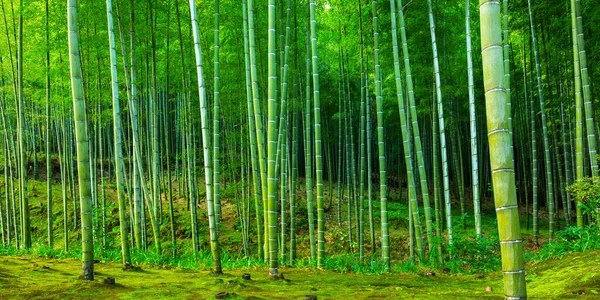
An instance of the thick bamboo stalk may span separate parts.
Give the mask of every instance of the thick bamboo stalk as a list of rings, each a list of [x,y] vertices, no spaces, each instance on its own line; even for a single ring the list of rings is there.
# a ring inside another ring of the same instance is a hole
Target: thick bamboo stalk
[[[499,0],[480,0],[481,44],[485,94],[486,98],[487,124],[493,187],[501,249],[503,274],[504,278],[504,293],[506,299],[523,299],[527,297],[526,291],[524,265],[523,248],[520,229],[515,183],[514,163],[512,149],[512,138],[510,128],[510,109],[504,84],[504,74],[500,17],[500,5]]]

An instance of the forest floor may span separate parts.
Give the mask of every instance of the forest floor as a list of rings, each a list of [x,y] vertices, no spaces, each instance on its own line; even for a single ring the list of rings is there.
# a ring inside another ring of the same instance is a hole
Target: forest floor
[[[72,214],[69,218],[69,243],[73,253],[59,250],[64,241],[62,226],[64,218],[60,184],[53,184],[55,248],[44,248],[46,227],[46,197],[45,182],[31,180],[29,188],[34,250],[29,252],[1,250],[0,255],[0,299],[86,299],[90,298],[123,299],[150,299],[165,298],[188,299],[210,299],[220,292],[229,292],[231,299],[299,299],[307,295],[316,295],[321,299],[347,299],[406,298],[429,299],[503,298],[503,285],[499,262],[499,249],[491,250],[465,249],[478,245],[466,237],[473,236],[473,218],[461,219],[460,212],[453,211],[455,234],[466,243],[463,250],[470,258],[453,259],[455,266],[448,275],[440,268],[428,270],[427,266],[404,268],[402,264],[408,260],[408,208],[398,189],[391,189],[388,205],[393,262],[391,274],[375,275],[364,274],[378,272],[356,269],[356,244],[348,239],[345,202],[342,207],[342,225],[336,224],[337,197],[330,198],[330,191],[335,192],[335,186],[325,191],[328,206],[332,210],[327,214],[328,233],[326,238],[333,265],[322,271],[303,267],[302,263],[295,267],[282,266],[280,270],[287,280],[274,281],[267,279],[268,269],[264,267],[243,267],[251,261],[235,259],[242,254],[239,221],[234,204],[235,194],[229,190],[224,191],[225,198],[221,244],[230,259],[224,263],[225,275],[217,277],[209,274],[210,260],[189,262],[191,245],[189,229],[190,215],[183,197],[174,197],[179,258],[166,264],[166,258],[148,256],[150,260],[140,261],[140,254],[133,257],[133,264],[142,268],[134,271],[124,271],[119,263],[118,224],[113,182],[106,183],[108,241],[106,250],[96,248],[95,280],[91,282],[80,280],[81,260],[70,258],[80,256],[80,229],[72,227]],[[600,297],[600,251],[586,251],[582,253],[571,253],[552,259],[531,259],[526,267],[528,295],[537,298]],[[298,257],[309,257],[304,191],[299,188],[298,221]],[[497,229],[491,201],[486,201],[482,207],[484,232],[490,237],[496,235]],[[538,251],[525,220],[521,220],[527,252],[534,253]],[[205,203],[199,199],[199,236],[207,237],[207,225],[203,210]],[[540,229],[540,242],[547,241],[547,230]],[[167,241],[169,234],[168,227],[163,225],[162,234]],[[252,280],[247,282],[240,277],[245,273],[251,274]],[[67,202],[68,211],[72,212],[74,206],[70,197]],[[114,285],[102,282],[109,277],[116,279]],[[540,226],[545,229],[546,219],[541,213]],[[202,239],[201,247],[208,250],[208,240]],[[370,253],[370,246],[365,237],[365,252]],[[379,210],[378,200],[373,202],[375,213]],[[466,224],[466,230],[461,229],[462,219]],[[375,214],[375,225],[381,221]],[[427,276],[428,271],[435,272],[434,276]],[[166,242],[163,249],[168,249],[170,245]],[[149,262],[156,257],[156,263]]]
[[[31,256],[17,257],[0,257],[0,299],[153,299],[166,298],[189,299],[211,299],[221,292],[228,292],[231,299],[299,299],[307,295],[316,295],[321,299],[377,299],[381,298],[396,299],[400,298],[427,299],[503,298],[502,277],[500,272],[493,272],[485,275],[405,274],[368,275],[316,270],[281,268],[286,280],[275,281],[267,279],[267,268],[247,268],[235,270],[226,270],[223,276],[215,276],[206,271],[187,270],[178,268],[162,269],[148,267],[134,271],[124,271],[118,263],[96,263],[95,281],[85,281],[78,278],[82,262],[74,259],[44,259]],[[533,264],[527,266],[528,294],[533,298],[549,299],[575,297],[596,298],[600,289],[600,251],[574,254]],[[115,278],[117,284],[107,284],[103,281],[109,277]],[[244,280],[240,277],[244,273],[250,273],[252,280]]]

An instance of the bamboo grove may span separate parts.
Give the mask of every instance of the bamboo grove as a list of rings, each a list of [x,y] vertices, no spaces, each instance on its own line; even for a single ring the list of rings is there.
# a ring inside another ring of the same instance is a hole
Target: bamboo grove
[[[558,229],[592,223],[590,214],[566,192],[566,187],[586,177],[598,176],[594,82],[599,73],[591,66],[600,54],[600,47],[584,41],[599,34],[591,25],[600,13],[591,0],[535,1],[482,0],[451,3],[430,0],[350,1],[281,0],[201,1],[188,0],[107,1],[32,1],[0,0],[0,111],[2,115],[3,193],[0,207],[3,246],[27,249],[41,244],[70,251],[81,241],[84,278],[93,279],[94,249],[120,247],[124,268],[132,268],[132,250],[176,257],[184,253],[211,252],[214,273],[222,273],[222,257],[232,254],[267,262],[271,279],[279,276],[278,268],[308,257],[312,267],[325,268],[329,256],[345,253],[358,254],[356,264],[377,262],[385,273],[405,259],[442,265],[453,256],[454,234],[472,226],[473,238],[499,234],[507,297],[525,297],[522,227],[533,232],[533,244],[552,239]],[[45,228],[32,227],[30,198],[45,194]],[[498,228],[482,229],[481,215],[496,210]],[[389,204],[401,202],[409,208],[401,217]],[[389,229],[407,227],[410,235],[404,239]],[[45,183],[44,192],[34,188],[31,181]]]

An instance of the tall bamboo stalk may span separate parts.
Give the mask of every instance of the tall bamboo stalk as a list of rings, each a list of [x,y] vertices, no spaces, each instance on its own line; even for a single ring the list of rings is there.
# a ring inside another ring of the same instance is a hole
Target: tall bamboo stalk
[[[479,191],[479,168],[477,148],[476,110],[475,107],[474,84],[473,75],[472,48],[471,37],[470,12],[470,1],[466,0],[465,5],[466,33],[466,44],[467,60],[468,82],[469,106],[470,132],[471,160],[472,182],[473,201],[476,236],[480,238],[482,233],[481,224],[481,217]]]
[[[51,94],[50,87],[50,55],[49,32],[49,0],[46,0],[45,5],[45,26],[46,30],[45,34],[46,52],[46,105],[45,109],[46,113],[45,132],[46,159],[47,201],[47,238],[49,247],[53,249],[54,243],[53,221],[54,219],[53,212],[52,185],[51,155],[50,154],[51,141],[50,118],[50,100]],[[7,205],[6,209],[8,209]]]
[[[390,0],[393,49],[395,81],[397,101],[399,107],[399,111],[403,141],[403,147],[405,158],[405,162],[407,173],[408,183],[409,203],[411,210],[415,235],[416,247],[420,261],[424,259],[424,248],[421,233],[421,229],[419,213],[416,193],[415,178],[413,172],[413,157],[407,124],[408,120],[405,109],[400,69],[396,21],[396,5],[395,0]],[[429,216],[429,222],[428,239],[429,249],[433,249],[433,238],[431,222],[431,218]],[[423,178],[422,185],[423,194],[427,193],[428,198],[428,189],[427,184],[423,185]],[[430,208],[426,204],[426,209]],[[423,174],[419,174],[424,176],[424,167]],[[421,157],[422,160],[422,152]]]
[[[118,92],[118,86],[117,63],[112,10],[112,0],[106,0],[108,32],[110,55],[111,87],[112,95],[113,117],[114,150],[115,162],[115,171],[117,190],[117,196],[119,211],[119,218],[122,256],[124,268],[131,268],[131,262],[128,237],[128,228],[126,210],[125,197],[123,189],[125,184],[124,177],[122,142],[121,127],[121,121],[119,97]]]
[[[387,180],[385,154],[385,147],[383,125],[383,106],[381,68],[379,57],[379,36],[378,27],[377,2],[374,0],[372,1],[373,23],[374,47],[374,66],[375,88],[377,115],[378,156],[379,160],[380,188],[381,233],[381,241],[383,265],[384,271],[388,272],[390,268],[389,234],[388,223],[387,198]]]
[[[269,258],[270,263],[269,276],[274,278],[278,278],[278,261],[277,220],[278,216],[277,203],[277,180],[276,169],[277,133],[277,80],[276,57],[275,49],[276,39],[275,25],[276,21],[275,8],[275,0],[268,0],[268,81],[267,112],[268,116],[267,131],[267,207]]]
[[[77,147],[77,157],[81,212],[82,248],[82,254],[83,270],[82,277],[86,280],[93,280],[94,276],[94,254],[92,224],[92,214],[90,170],[88,129],[86,120],[85,101],[83,97],[83,85],[81,71],[81,66],[78,37],[77,16],[77,0],[69,0],[67,5],[68,23],[68,34],[70,66],[72,95]]]
[[[263,240],[263,231],[261,213],[261,202],[260,198],[261,188],[259,181],[260,180],[259,176],[258,156],[254,115],[252,99],[253,99],[252,82],[250,71],[249,36],[248,38],[248,10],[245,0],[242,2],[243,14],[244,45],[245,63],[246,83],[247,105],[247,113],[249,132],[248,130],[250,152],[251,156],[252,176],[253,193],[257,228],[257,240],[259,244],[258,249],[258,256],[261,261],[264,260],[264,256],[263,247],[260,246],[260,242]]]
[[[317,45],[317,31],[316,12],[315,8],[316,4],[315,0],[310,0],[310,22],[312,65],[313,82],[314,104],[314,121],[315,143],[315,157],[316,179],[317,214],[317,263],[318,268],[324,268],[325,247],[324,226],[325,218],[324,214],[323,197],[324,192],[323,187],[323,168],[322,141],[321,118],[321,107],[319,85],[318,52]]]
[[[531,8],[531,1],[528,0],[529,16],[532,42],[534,50],[534,58],[537,77],[538,93],[539,100],[542,125],[542,130],[544,150],[544,157],[546,173],[546,180],[547,204],[549,212],[549,240],[552,241],[553,239],[555,223],[554,218],[554,208],[553,181],[551,163],[550,148],[549,143],[544,99],[540,67],[539,55],[537,41],[535,34],[535,30],[532,11]]]
[[[211,250],[214,264],[213,269],[214,273],[218,274],[222,273],[219,244],[218,241],[215,217],[213,193],[212,188],[212,181],[213,171],[211,167],[210,160],[209,137],[206,93],[204,83],[202,59],[201,48],[200,44],[198,23],[196,13],[195,0],[189,0],[192,29],[194,40],[194,46],[196,61],[196,67],[198,82],[200,109],[203,151],[207,206],[209,226],[209,230]]]
[[[452,246],[452,232],[451,209],[448,162],[446,144],[445,126],[444,117],[441,86],[436,38],[434,18],[433,15],[431,0],[427,0],[428,4],[429,14],[430,31],[432,43],[433,60],[435,79],[436,97],[438,108],[440,145],[441,149],[442,169],[443,183],[445,207],[446,219],[447,225],[448,243]]]
[[[480,0],[480,19],[482,59],[487,116],[488,136],[493,187],[501,249],[505,299],[527,299],[525,280],[523,246],[520,229],[515,183],[514,163],[512,149],[512,138],[510,128],[510,108],[505,87],[500,19],[500,5],[499,0]]]

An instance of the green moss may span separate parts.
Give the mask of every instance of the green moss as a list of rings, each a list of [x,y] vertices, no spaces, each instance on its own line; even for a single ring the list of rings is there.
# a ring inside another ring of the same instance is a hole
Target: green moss
[[[96,279],[92,282],[79,280],[80,262],[74,259],[52,260],[24,257],[4,257],[0,262],[0,299],[10,298],[79,299],[84,298],[129,299],[152,298],[203,299],[212,298],[219,292],[225,291],[242,299],[276,299],[299,298],[308,294],[317,295],[321,298],[349,299],[404,298],[433,299],[451,299],[488,297],[501,299],[503,295],[501,274],[496,272],[485,275],[453,275],[437,274],[433,276],[414,274],[400,274],[370,275],[301,269],[281,268],[286,280],[273,281],[267,279],[268,268],[244,268],[232,271],[216,278],[207,271],[173,269],[169,270],[148,268],[135,272],[122,270],[120,265],[115,263],[96,263]],[[597,296],[600,284],[600,251],[578,254],[571,254],[560,258],[532,264],[527,266],[528,293],[532,296],[546,298],[577,296],[581,293],[589,297]],[[117,284],[109,285],[102,283],[106,277],[115,277]],[[251,273],[252,280],[247,281],[240,279],[243,273]],[[486,286],[492,287],[492,293],[486,293]]]
[[[571,296],[579,296],[580,294],[590,296],[594,296],[594,289],[597,294],[600,289],[600,262],[599,251],[594,251],[585,253],[569,254],[559,258],[546,260],[532,265],[526,269],[527,275],[528,292],[532,295],[539,294],[547,295],[552,298],[559,298]]]

